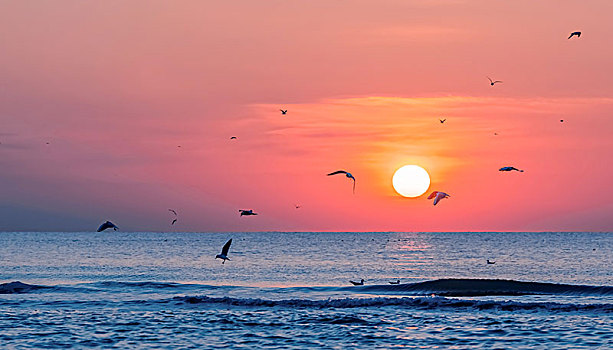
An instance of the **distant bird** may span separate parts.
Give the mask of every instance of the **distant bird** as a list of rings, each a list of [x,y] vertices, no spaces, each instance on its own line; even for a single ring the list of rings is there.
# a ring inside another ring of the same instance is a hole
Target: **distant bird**
[[[253,212],[253,210],[239,210],[241,218],[243,216],[247,216],[258,215],[258,214]]]
[[[349,178],[353,180],[353,192],[355,195],[355,181],[356,181],[353,175],[350,173],[344,170],[340,170],[333,172],[326,175],[329,176],[339,174],[345,174],[347,178]]]
[[[521,170],[511,166],[507,166],[500,168],[499,171],[506,172],[511,171],[515,171],[524,172],[524,170]]]
[[[116,225],[109,221],[107,221],[102,224],[101,224],[97,230],[97,232],[101,232],[107,229],[112,228],[113,228],[114,231],[117,231],[118,227]]]
[[[439,119],[440,123],[443,124],[446,120],[447,119]]]
[[[400,284],[400,280],[396,280],[398,281],[393,282],[395,281],[390,281],[389,284],[396,285]]]
[[[572,32],[568,38],[569,39],[570,39],[574,36],[577,36],[579,38],[581,36],[581,32],[579,31],[574,31],[576,32]]]
[[[215,259],[220,258],[218,259],[222,259],[222,264],[224,264],[226,260],[231,260],[227,257],[229,249],[232,242],[232,239],[230,239],[223,247],[221,253],[217,255],[216,255]]]
[[[171,225],[173,225],[177,222],[178,218],[178,215],[176,211],[172,209],[167,209],[175,215],[175,218],[172,220]]]
[[[494,135],[497,136],[499,134],[495,132]]]
[[[233,139],[237,139],[237,137],[235,136],[230,137],[231,141]]]
[[[297,209],[301,208],[301,205],[295,205],[296,210]]]
[[[282,115],[286,115],[288,110],[286,109],[287,110],[280,109],[280,110],[282,114]]]
[[[564,122],[563,118],[562,120],[561,118],[560,122]]]
[[[487,77],[490,82],[491,86],[493,86],[497,83],[503,83],[503,82],[498,80],[494,81],[491,78]]]
[[[364,279],[360,279],[362,280],[360,282],[350,281],[352,280],[348,281],[355,286],[359,286],[364,285]]]
[[[435,205],[441,200],[450,197],[447,193],[442,192],[438,191],[434,191],[429,195],[428,199],[430,199],[434,198],[433,206],[434,205]]]
[[[496,262],[495,261],[491,261],[488,259],[486,260],[487,264],[495,264]]]

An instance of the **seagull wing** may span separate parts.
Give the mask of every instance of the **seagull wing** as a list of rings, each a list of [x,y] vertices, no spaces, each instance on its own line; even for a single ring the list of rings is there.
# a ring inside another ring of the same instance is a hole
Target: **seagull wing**
[[[102,223],[104,224],[101,224],[97,230],[97,232],[101,232],[105,230],[107,228],[108,228],[106,224],[107,223]]]
[[[174,225],[177,221],[177,219],[174,219],[171,223],[171,225]]]
[[[232,239],[231,239],[223,246],[222,250],[221,255],[223,255],[227,256],[230,246],[232,242]]]
[[[439,192],[435,197],[433,204],[434,205],[436,205],[443,197],[444,199],[444,197],[443,193]]]
[[[347,171],[342,170],[338,170],[338,171],[333,172],[326,175],[329,176],[339,174],[347,174]]]
[[[497,83],[503,83],[503,81],[499,81],[497,80],[493,82],[494,84]]]
[[[167,209],[174,214],[176,216],[177,216],[177,212],[176,211],[172,209]]]
[[[491,84],[492,83],[493,83],[492,79],[488,77],[487,77]]]
[[[439,191],[435,191],[433,192],[429,195],[427,199],[431,199],[437,196],[438,192]]]

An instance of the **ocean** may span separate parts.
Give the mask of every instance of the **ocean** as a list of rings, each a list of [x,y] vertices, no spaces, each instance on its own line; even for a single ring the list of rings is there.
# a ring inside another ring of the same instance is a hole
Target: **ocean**
[[[334,232],[135,233],[115,232],[0,232],[0,348],[15,349],[98,348],[145,349],[371,349],[411,348],[472,349],[613,349],[613,233],[542,232],[536,233],[474,233]],[[215,257],[229,238],[234,239],[225,265]],[[348,282],[364,280],[364,286],[354,286]]]

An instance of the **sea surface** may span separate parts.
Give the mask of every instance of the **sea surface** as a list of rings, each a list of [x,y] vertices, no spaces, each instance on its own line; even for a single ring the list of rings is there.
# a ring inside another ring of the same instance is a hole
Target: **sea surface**
[[[613,349],[613,233],[408,233],[396,232],[350,233],[277,233],[132,233],[119,231],[98,233],[22,233],[0,232],[0,348],[15,349],[72,348],[221,349],[372,349],[413,348],[468,349]],[[214,257],[229,238],[234,239],[225,265]],[[352,286],[349,281],[365,280],[364,286]],[[400,280],[398,286],[388,283]]]

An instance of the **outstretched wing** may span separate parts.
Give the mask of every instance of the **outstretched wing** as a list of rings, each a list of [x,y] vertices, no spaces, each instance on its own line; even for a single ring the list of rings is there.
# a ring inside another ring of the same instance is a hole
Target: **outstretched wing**
[[[176,211],[172,209],[167,209],[174,214],[176,216],[177,216],[177,212]]]
[[[431,199],[435,197],[438,193],[438,191],[435,191],[433,192],[429,195],[427,199]]]
[[[339,174],[347,174],[347,171],[341,170],[340,170],[327,174],[327,176]]]
[[[107,223],[102,223],[104,224],[101,224],[97,230],[97,232],[101,232],[108,228],[106,224]]]
[[[492,79],[488,77],[487,77],[491,84],[492,83],[493,83]]]
[[[437,204],[440,200],[440,199],[444,198],[444,195],[440,194],[442,193],[437,193],[437,195],[435,197],[433,205],[437,205]]]
[[[493,82],[494,84],[497,83],[503,83],[503,81],[499,81],[497,80]]]
[[[355,194],[355,189],[356,181],[354,177],[351,177],[353,181],[353,194]]]
[[[232,239],[231,239],[223,246],[221,254],[227,256],[231,243],[232,243]]]
[[[174,219],[171,223],[171,225],[174,225],[177,221],[177,219]]]

